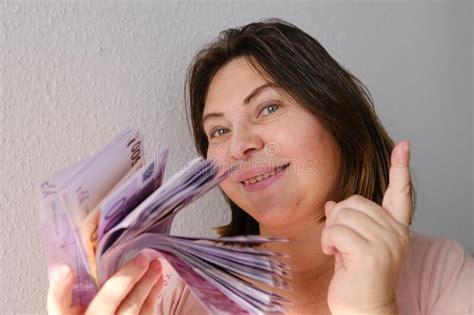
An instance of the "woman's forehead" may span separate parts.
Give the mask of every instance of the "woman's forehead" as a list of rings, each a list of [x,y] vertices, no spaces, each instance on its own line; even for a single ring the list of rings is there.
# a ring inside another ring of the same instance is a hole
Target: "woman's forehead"
[[[266,81],[252,66],[246,59],[240,58],[232,61],[219,69],[211,80],[206,101],[210,101],[220,97],[229,97],[228,93],[235,93],[244,94],[250,90],[266,82]]]
[[[219,70],[212,79],[205,99],[204,114],[211,111],[215,111],[224,107],[229,106],[244,105],[249,102],[252,97],[267,88],[274,86],[275,84],[264,79],[247,61],[238,59],[226,65]]]

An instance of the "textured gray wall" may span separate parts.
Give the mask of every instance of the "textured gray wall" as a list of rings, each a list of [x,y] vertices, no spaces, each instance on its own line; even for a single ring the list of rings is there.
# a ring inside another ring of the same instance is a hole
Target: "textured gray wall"
[[[223,29],[266,17],[280,17],[296,24],[316,37],[336,59],[362,80],[373,94],[380,117],[394,139],[412,139],[413,167],[418,203],[414,225],[415,230],[456,239],[472,252],[474,248],[473,237],[473,80],[473,23],[472,2],[447,1],[441,2],[405,2],[401,3],[340,1],[336,4],[307,2],[231,1],[160,2],[156,1],[83,3],[61,2],[6,1],[1,3],[0,38],[2,100],[0,110],[0,267],[0,314],[45,313],[45,297],[47,286],[46,266],[42,252],[37,210],[33,197],[34,183],[43,176],[76,161],[81,157],[98,149],[126,127],[140,128],[145,135],[148,156],[158,149],[169,146],[173,148],[171,160],[195,157],[190,136],[186,128],[183,106],[183,85],[186,68],[196,50]],[[197,235],[212,235],[210,228],[229,220],[223,200],[215,190],[178,217],[173,233]]]

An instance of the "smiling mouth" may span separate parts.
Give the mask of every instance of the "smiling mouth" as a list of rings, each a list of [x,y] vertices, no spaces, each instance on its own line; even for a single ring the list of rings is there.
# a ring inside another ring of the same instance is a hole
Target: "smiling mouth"
[[[274,169],[270,172],[259,175],[246,180],[241,182],[242,184],[246,186],[263,180],[275,175],[276,174],[280,173],[286,169],[290,164],[289,162],[288,164],[278,167]]]

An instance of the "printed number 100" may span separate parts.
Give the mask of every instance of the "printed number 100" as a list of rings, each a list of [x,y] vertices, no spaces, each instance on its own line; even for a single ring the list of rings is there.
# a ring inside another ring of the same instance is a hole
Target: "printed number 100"
[[[140,149],[141,141],[136,141],[136,139],[134,139],[130,141],[127,146],[128,147],[131,149],[131,163],[132,167],[140,160],[141,156],[141,151]]]

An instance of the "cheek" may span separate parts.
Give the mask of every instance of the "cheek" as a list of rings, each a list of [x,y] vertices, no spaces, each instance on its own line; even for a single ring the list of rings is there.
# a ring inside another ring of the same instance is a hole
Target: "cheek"
[[[242,196],[238,186],[239,184],[235,182],[228,178],[221,182],[219,185],[225,195],[235,203],[239,205],[243,202]]]
[[[215,149],[212,145],[209,145],[207,151],[207,158],[214,158],[218,157],[216,156],[217,154],[215,153],[217,153]]]
[[[299,177],[297,181],[301,186],[297,188],[306,192],[312,192],[315,198],[322,199],[329,195],[337,183],[339,174],[339,155],[337,145],[329,134],[313,116],[308,119],[301,119],[301,123],[298,128],[294,129],[293,138],[293,142],[287,142],[288,146],[286,152],[294,158],[297,165],[296,175]]]
[[[319,143],[319,145],[312,148],[314,153],[313,156],[308,157],[303,163],[306,182],[305,187],[311,187],[311,190],[317,192],[316,194],[318,197],[319,201],[331,198],[339,181],[339,159],[336,151],[337,149],[331,141],[323,141]]]
[[[229,160],[227,156],[227,151],[222,145],[218,146],[214,145],[210,145],[208,148],[207,153],[207,159],[213,159],[216,161],[218,165],[225,166],[230,166],[229,164]]]

